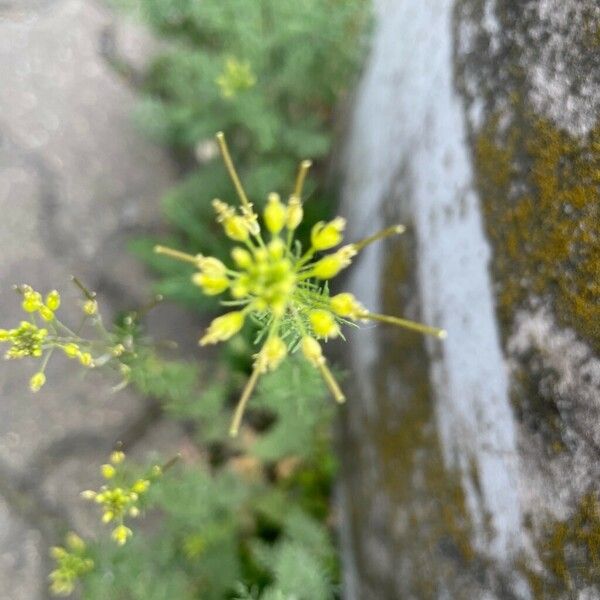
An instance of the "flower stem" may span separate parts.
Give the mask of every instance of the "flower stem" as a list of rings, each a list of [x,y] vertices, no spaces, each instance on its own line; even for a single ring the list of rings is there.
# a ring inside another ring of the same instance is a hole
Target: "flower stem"
[[[391,316],[367,312],[360,314],[360,318],[367,319],[386,323],[395,325],[425,334],[432,335],[440,339],[444,339],[448,336],[446,330],[429,326],[413,321]]]
[[[249,207],[250,203],[237,173],[234,165],[226,142],[224,133],[221,131],[216,134],[216,138],[219,145],[222,157],[228,172],[243,206]]]
[[[154,248],[154,252],[157,254],[162,254],[183,262],[188,262],[196,265],[198,260],[196,256],[183,252],[167,247],[160,245],[156,245]]]
[[[319,364],[319,369],[325,382],[330,390],[335,400],[340,404],[345,402],[346,398],[330,370],[327,365],[325,361]]]
[[[257,383],[260,372],[258,365],[255,365],[252,374],[247,382],[237,406],[236,407],[229,431],[230,437],[235,437],[237,436],[246,405]]]
[[[295,184],[293,195],[296,196],[300,201],[301,199],[302,191],[305,179],[309,169],[312,165],[312,161],[308,160],[303,160],[300,164]]]
[[[365,247],[370,244],[374,242],[385,238],[395,234],[399,234],[403,233],[406,229],[404,225],[399,224],[384,229],[377,233],[365,238],[364,239],[352,244],[357,252],[361,251]]]

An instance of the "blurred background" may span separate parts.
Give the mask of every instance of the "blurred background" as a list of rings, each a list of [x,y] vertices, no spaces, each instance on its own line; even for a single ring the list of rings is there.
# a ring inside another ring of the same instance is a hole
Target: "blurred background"
[[[63,321],[77,322],[82,294],[69,280],[76,275],[97,293],[105,325],[164,297],[135,327],[140,343],[127,388],[114,393],[115,379],[94,371],[83,376],[64,356],[51,360],[44,389],[34,395],[28,389],[34,361],[6,361],[0,367],[0,599],[35,600],[48,597],[48,573],[57,567],[48,552],[71,530],[83,537],[95,569],[74,578],[74,596],[93,599],[427,599],[600,598],[600,129],[600,8],[595,0],[294,0],[4,0],[0,13],[0,327],[15,327],[24,316],[13,284],[61,290]],[[306,186],[306,234],[311,224],[339,213],[348,218],[348,239],[358,239],[396,222],[407,224],[406,235],[369,248],[352,266],[342,284],[372,310],[422,321],[449,331],[444,342],[381,326],[354,330],[332,353],[349,402],[338,411],[312,370],[293,358],[262,382],[238,441],[226,439],[230,412],[251,366],[253,330],[245,331],[227,347],[209,353],[197,349],[198,334],[220,308],[190,283],[191,268],[153,255],[153,244],[164,243],[188,252],[228,257],[228,245],[213,220],[212,198],[235,199],[213,138],[224,130],[248,193],[260,208],[269,192],[290,193],[299,160],[314,160]],[[155,485],[130,543],[119,549],[79,492],[102,485],[99,467],[120,440],[134,471],[181,453],[182,461]],[[144,336],[178,343],[144,347]]]

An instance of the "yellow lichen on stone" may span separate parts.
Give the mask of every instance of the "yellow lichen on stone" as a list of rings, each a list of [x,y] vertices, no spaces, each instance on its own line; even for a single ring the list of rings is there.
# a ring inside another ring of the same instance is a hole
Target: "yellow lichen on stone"
[[[523,111],[510,127],[500,128],[498,116],[491,117],[478,135],[475,145],[475,159],[478,184],[482,197],[487,230],[493,245],[493,269],[498,288],[499,309],[504,323],[510,324],[515,309],[533,297],[552,300],[557,317],[564,325],[574,327],[582,337],[600,347],[600,152],[600,125],[594,129],[586,140],[578,140],[528,111]]]

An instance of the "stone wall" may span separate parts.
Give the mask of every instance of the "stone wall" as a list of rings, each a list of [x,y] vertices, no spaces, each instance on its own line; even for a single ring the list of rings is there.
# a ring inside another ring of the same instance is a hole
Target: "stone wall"
[[[358,238],[386,223],[401,221],[409,226],[404,238],[367,250],[350,277],[350,286],[374,310],[416,318],[449,330],[444,343],[377,326],[353,336],[349,359],[359,395],[349,402],[344,429],[345,460],[342,493],[348,598],[600,598],[600,466],[599,252],[600,248],[600,8],[594,0],[537,0],[498,2],[494,0],[379,1],[373,50],[356,99],[345,154],[344,212],[351,215],[350,234]]]
[[[149,282],[141,266],[126,250],[130,236],[160,227],[159,195],[174,181],[174,169],[168,157],[136,131],[131,119],[136,100],[135,91],[106,61],[107,40],[122,41],[133,62],[149,57],[147,35],[113,15],[101,2],[78,0],[0,2],[0,328],[9,326],[21,319],[20,304],[11,285],[26,282],[44,291],[55,287],[64,292],[66,314],[76,306],[77,292],[70,283],[70,274],[76,274],[99,292],[101,304],[109,314],[147,302],[150,293]],[[49,365],[47,385],[37,396],[28,391],[28,380],[35,368],[25,361],[0,364],[0,599],[31,600],[47,597],[48,547],[60,542],[65,531],[72,527],[85,534],[98,519],[94,511],[85,513],[78,491],[98,485],[98,468],[115,442],[122,438],[141,453],[150,447],[163,454],[181,448],[183,435],[174,425],[163,424],[157,406],[129,390],[111,394],[111,382],[99,375],[84,378],[58,355]],[[161,337],[173,337],[182,320],[162,307],[153,319]]]

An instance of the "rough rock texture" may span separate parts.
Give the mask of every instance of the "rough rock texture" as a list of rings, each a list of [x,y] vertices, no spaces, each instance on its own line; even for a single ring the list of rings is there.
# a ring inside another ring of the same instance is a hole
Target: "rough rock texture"
[[[449,330],[444,343],[377,326],[354,335],[350,360],[358,394],[349,404],[345,427],[346,461],[342,493],[348,598],[390,599],[403,598],[600,598],[600,333],[600,118],[600,7],[595,0],[444,0],[379,0],[374,45],[353,112],[345,162],[344,210],[351,215],[350,231],[358,238],[382,224],[401,220],[409,226],[408,234],[384,246],[370,248],[355,266],[349,285],[374,310],[413,317]]]
[[[173,168],[166,156],[134,130],[130,119],[136,98],[129,84],[106,61],[107,40],[122,44],[138,66],[146,53],[145,37],[117,21],[103,4],[80,0],[12,1],[0,3],[0,234],[0,326],[9,326],[21,317],[18,299],[10,286],[25,281],[43,290],[55,287],[65,291],[65,315],[74,306],[78,295],[68,279],[74,272],[100,293],[100,302],[109,312],[138,306],[148,298],[149,286],[142,269],[126,250],[126,241],[132,234],[158,226],[158,196],[173,180]],[[0,363],[0,599],[33,600],[46,597],[47,551],[74,521],[81,528],[79,491],[98,484],[97,468],[116,440],[123,438],[144,448],[148,434],[170,453],[178,437],[177,431],[157,436],[164,429],[157,408],[128,390],[112,395],[111,382],[94,373],[84,379],[59,357],[51,363],[46,387],[37,397],[29,393],[27,383],[35,366],[25,362]],[[176,336],[177,318],[160,308],[160,334]]]

